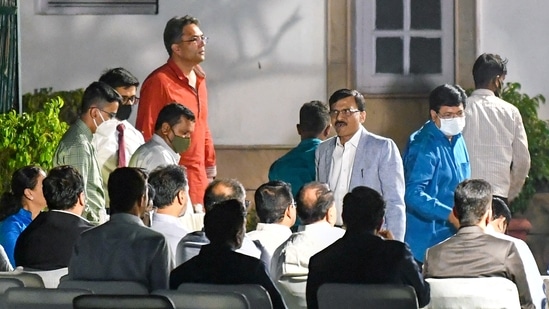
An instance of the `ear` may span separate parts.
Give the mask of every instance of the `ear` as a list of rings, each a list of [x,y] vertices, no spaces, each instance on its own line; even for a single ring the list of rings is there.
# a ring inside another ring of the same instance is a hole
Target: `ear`
[[[366,119],[367,115],[366,111],[361,111],[359,117],[359,119],[360,123],[364,123]]]
[[[161,132],[163,135],[167,135],[171,129],[171,127],[167,122],[163,122],[165,123],[162,123],[161,128]]]
[[[322,134],[323,138],[324,139],[325,139],[330,135],[331,127],[332,129],[332,125],[331,123],[327,125]]]
[[[85,193],[83,192],[81,192],[78,196],[77,204],[80,206],[85,206]]]
[[[328,210],[327,214],[326,215],[326,220],[330,225],[334,226],[336,222],[337,214],[337,210],[334,203]]]
[[[302,135],[301,131],[300,124],[296,124],[296,127],[298,135]]]
[[[436,119],[437,113],[433,110],[431,108],[430,112],[431,120],[434,122]]]
[[[177,53],[179,53],[181,49],[179,45],[180,44],[175,43],[171,45],[172,54],[173,53],[179,54]]]
[[[32,190],[28,188],[27,187],[24,191],[24,195],[27,199],[32,201],[34,199]]]

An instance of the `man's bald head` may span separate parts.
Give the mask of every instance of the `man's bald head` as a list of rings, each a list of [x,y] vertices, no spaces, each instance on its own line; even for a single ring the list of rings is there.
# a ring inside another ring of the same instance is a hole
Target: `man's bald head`
[[[204,199],[205,207],[206,211],[210,210],[214,204],[222,202],[227,200],[234,199],[239,200],[243,205],[245,202],[245,190],[242,184],[238,180],[234,179],[216,179],[210,183],[206,189]]]
[[[305,225],[317,222],[323,220],[326,216],[330,208],[334,206],[334,198],[333,193],[326,184],[318,182],[311,182],[304,185],[299,191],[297,195],[297,214]]]

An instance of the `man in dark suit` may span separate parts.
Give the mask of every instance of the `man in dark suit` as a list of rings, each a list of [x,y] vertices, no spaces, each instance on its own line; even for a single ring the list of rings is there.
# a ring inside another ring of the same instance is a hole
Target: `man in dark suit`
[[[423,272],[426,277],[441,278],[464,277],[504,277],[514,282],[517,287],[522,308],[534,308],[522,260],[514,243],[485,233],[486,226],[491,221],[492,213],[491,203],[492,199],[492,189],[489,183],[484,180],[476,179],[462,181],[457,187],[454,196],[454,213],[459,220],[460,226],[457,234],[427,250]]]
[[[387,230],[381,230],[385,213],[385,202],[378,192],[368,187],[358,186],[344,196],[342,217],[347,230],[344,236],[325,249],[310,258],[306,294],[308,308],[318,308],[317,295],[318,288],[325,283],[378,284],[399,284],[410,285],[415,289],[420,308],[426,305],[430,302],[430,290],[429,285],[423,278],[410,250],[406,244],[393,239],[392,233]]]
[[[177,289],[181,283],[232,284],[258,284],[264,287],[269,294],[274,308],[287,308],[279,292],[270,278],[265,265],[262,261],[256,258],[235,252],[242,244],[245,233],[246,215],[244,205],[236,199],[231,199],[214,205],[206,213],[204,219],[204,230],[210,243],[202,246],[198,255],[174,269],[170,275],[170,289]]]
[[[336,225],[342,225],[341,213],[343,197],[355,187],[360,186],[367,186],[381,193],[387,203],[386,219],[384,227],[392,232],[396,240],[404,241],[406,221],[404,198],[405,191],[403,165],[400,153],[393,140],[369,132],[361,125],[366,121],[365,100],[362,94],[356,90],[340,89],[333,93],[329,99],[331,122],[338,135],[329,139],[319,145],[315,154],[318,181],[328,184],[334,195],[338,215]]]
[[[84,183],[82,177],[76,169],[70,166],[58,166],[51,170],[43,182],[43,193],[50,211],[40,213],[22,233],[18,238],[15,249],[15,257],[16,265],[39,270],[50,270],[67,267],[71,256],[73,247],[82,232],[94,226],[81,216],[85,206]]]

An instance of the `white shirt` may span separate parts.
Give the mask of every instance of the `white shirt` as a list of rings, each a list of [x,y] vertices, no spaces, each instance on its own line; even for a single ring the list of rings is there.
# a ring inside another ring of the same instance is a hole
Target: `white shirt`
[[[189,231],[185,227],[178,217],[173,216],[165,214],[160,214],[154,211],[151,228],[156,231],[161,233],[165,236],[171,251],[174,261],[175,259],[175,255],[178,243]]]
[[[334,192],[334,196],[337,213],[336,225],[342,225],[343,223],[341,216],[343,200],[344,196],[349,192],[349,188],[356,151],[361,135],[361,130],[357,130],[353,137],[343,145],[340,141],[339,137],[336,138],[336,146],[332,155],[332,161],[329,179],[329,187]]]
[[[273,223],[274,224],[258,223],[256,229],[256,230],[248,232],[247,235],[251,240],[258,240],[263,245],[270,256],[274,256],[273,255],[276,249],[290,237],[292,233],[289,227],[285,226],[285,225]]]
[[[306,284],[308,273],[308,269],[309,259],[314,255],[324,249],[343,236],[346,231],[340,228],[333,227],[327,222],[323,220],[315,223],[302,226],[302,230],[292,234],[288,240],[278,247],[272,257],[270,274],[281,293],[285,301],[289,308],[306,308]]]
[[[466,123],[463,134],[470,158],[471,172],[471,178],[478,178],[487,180],[492,186],[494,195],[505,197],[511,200],[519,194],[526,178],[530,167],[530,157],[527,138],[520,113],[515,106],[495,96],[493,92],[487,89],[477,89],[469,96],[465,110],[466,117]]]
[[[537,308],[544,308],[542,305],[542,301],[546,298],[543,286],[543,281],[539,272],[536,262],[530,249],[526,243],[522,240],[502,233],[496,232],[490,224],[485,229],[486,233],[495,237],[513,242],[517,249],[524,266],[525,273],[533,303],[535,304]]]
[[[118,167],[118,153],[119,149],[118,138],[119,135],[117,129],[118,124],[123,123],[125,127],[124,134],[124,139],[127,162],[129,162],[131,157],[138,148],[145,143],[142,134],[133,125],[126,121],[119,121],[114,119],[112,120],[106,121],[100,125],[93,136],[92,143],[96,151],[97,160],[100,167],[103,181],[103,187],[106,193],[107,191],[107,186],[110,173]],[[107,197],[106,195],[108,205],[108,194]]]
[[[149,172],[162,165],[179,165],[180,155],[173,150],[159,135],[153,134],[152,138],[146,143],[139,147],[132,156],[128,166],[143,168],[149,171]],[[186,193],[187,197],[187,207],[184,215],[194,213],[187,187]]]

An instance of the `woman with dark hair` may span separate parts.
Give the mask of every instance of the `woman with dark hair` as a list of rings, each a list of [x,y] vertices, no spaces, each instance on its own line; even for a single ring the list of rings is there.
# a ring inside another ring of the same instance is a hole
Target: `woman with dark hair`
[[[40,212],[47,205],[42,190],[42,182],[46,175],[44,171],[40,168],[35,166],[25,166],[14,172],[11,181],[11,191],[3,193],[0,199],[0,244],[5,250],[12,266],[15,266],[14,255],[14,249],[17,239],[20,234]]]

